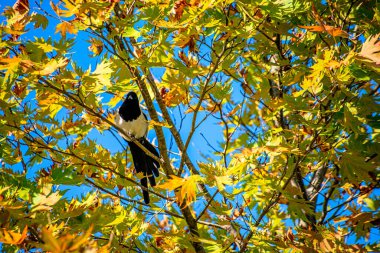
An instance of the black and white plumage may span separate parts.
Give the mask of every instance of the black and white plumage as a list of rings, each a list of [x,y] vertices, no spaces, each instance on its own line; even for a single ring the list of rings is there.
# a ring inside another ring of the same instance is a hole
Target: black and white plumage
[[[159,154],[155,147],[145,138],[148,130],[148,122],[145,114],[141,111],[138,98],[135,92],[129,92],[127,95],[125,100],[119,109],[115,119],[115,123],[119,128],[123,129],[125,133],[133,137],[137,140],[148,150],[159,158]],[[122,133],[119,134],[127,141],[130,148],[135,169],[137,173],[142,172],[144,176],[140,182],[144,187],[148,188],[148,179],[151,186],[156,186],[155,177],[159,177],[159,164],[156,160],[149,156],[141,149],[127,136]],[[147,205],[150,201],[148,191],[143,189],[144,201]]]

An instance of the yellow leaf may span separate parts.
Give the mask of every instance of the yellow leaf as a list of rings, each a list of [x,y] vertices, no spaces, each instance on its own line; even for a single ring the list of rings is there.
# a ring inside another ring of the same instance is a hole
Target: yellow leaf
[[[56,33],[60,32],[62,36],[66,36],[66,33],[75,34],[79,31],[75,28],[75,26],[68,22],[64,21],[56,26],[56,30],[55,33]]]
[[[59,94],[55,93],[51,93],[45,92],[46,93],[38,94],[37,99],[38,103],[41,107],[43,109],[53,118],[62,108],[62,106],[58,103],[61,102],[61,97]]]
[[[173,42],[174,40],[175,45],[181,48],[183,48],[187,46],[193,40],[193,36],[192,36],[188,34],[181,33],[174,37]]]
[[[225,189],[225,185],[232,185],[232,179],[228,176],[215,176],[215,181],[219,191],[223,191]]]
[[[166,122],[159,122],[152,120],[150,120],[149,123],[151,126],[159,126],[163,127],[170,128],[173,127]]]
[[[0,190],[0,194],[1,196],[3,192],[7,191],[10,187],[11,186],[6,186],[8,187],[5,187],[1,189]]]
[[[116,115],[112,113],[108,113],[106,118],[111,122],[114,122],[115,121],[115,117]]]
[[[193,175],[186,178],[182,178],[172,175],[170,179],[165,183],[161,185],[155,186],[162,189],[173,190],[180,188],[180,190],[176,192],[176,196],[178,201],[180,205],[184,204],[188,205],[195,201],[196,197],[197,186],[197,182],[202,180],[201,176],[197,175]]]
[[[115,96],[111,98],[109,102],[108,101],[107,105],[112,108],[116,106],[119,102],[124,100],[124,96],[128,93],[126,92],[122,92],[124,93],[119,93],[115,94]]]
[[[71,16],[76,14],[80,14],[80,9],[81,5],[79,4],[72,4],[72,1],[68,0],[61,0],[56,6],[51,0],[50,3],[51,7],[58,16],[65,17],[71,17]],[[59,6],[61,3],[65,3],[64,4],[65,9],[60,9]]]
[[[43,42],[37,43],[36,41],[35,45],[36,45],[46,53],[51,52],[54,50],[56,50],[56,48],[50,44]]]
[[[68,251],[72,251],[77,250],[84,244],[89,241],[89,236],[90,238],[93,228],[93,224],[91,224],[88,230],[80,236],[74,239],[73,242],[74,242],[72,246],[68,249]]]
[[[112,85],[111,80],[111,76],[114,71],[113,70],[111,67],[113,65],[107,60],[105,60],[103,61],[97,65],[95,70],[92,74],[91,76],[92,76],[97,80],[96,84],[92,90],[94,90],[94,91],[103,89],[104,86],[110,87]]]
[[[9,70],[16,71],[18,67],[22,60],[20,59],[22,58],[14,57],[12,58],[0,58],[0,70],[4,70],[8,69]]]
[[[173,175],[172,174],[171,179],[170,179],[165,183],[155,186],[158,188],[169,190],[173,190],[177,188],[182,186],[184,179]]]
[[[127,215],[126,211],[123,208],[121,211],[112,222],[108,223],[107,226],[114,226],[119,224],[123,222]]]
[[[53,252],[62,252],[60,243],[59,242],[47,228],[43,228],[42,231],[42,237],[44,244],[44,246],[48,249]]]
[[[114,72],[112,68],[111,67],[112,63],[107,60],[105,60],[103,61],[97,65],[95,71],[92,73],[95,75],[103,75],[112,74]]]
[[[32,211],[35,212],[39,210],[49,210],[53,209],[50,207],[54,205],[60,200],[61,196],[58,191],[54,193],[50,194],[50,196],[47,196],[43,194],[38,194],[34,197],[33,198],[33,204]]]
[[[340,67],[341,63],[337,62],[339,61],[332,60],[326,64],[327,69],[328,68],[335,69]]]
[[[103,42],[99,40],[97,40],[93,38],[91,38],[89,42],[92,44],[87,48],[95,55],[95,56],[100,55],[103,50]]]
[[[53,59],[43,66],[41,70],[37,71],[34,71],[33,74],[40,75],[48,75],[52,73],[58,69],[67,65],[69,61],[69,59],[65,58],[61,58],[59,59]]]

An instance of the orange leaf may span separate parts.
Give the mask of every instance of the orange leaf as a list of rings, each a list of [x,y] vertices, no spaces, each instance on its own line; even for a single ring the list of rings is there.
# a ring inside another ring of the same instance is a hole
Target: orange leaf
[[[202,178],[198,175],[193,175],[187,178],[181,178],[173,175],[166,183],[156,186],[157,187],[162,189],[173,190],[180,188],[180,189],[181,190],[176,192],[177,199],[181,206],[184,202],[187,206],[188,205],[193,202],[196,198],[197,182],[201,180]]]
[[[342,37],[346,38],[349,36],[347,32],[342,30],[341,28],[337,28],[332,26],[300,26],[298,27],[303,28],[312,32],[326,32],[335,37]]]
[[[93,224],[91,224],[88,230],[80,236],[74,239],[76,240],[72,241],[74,242],[68,250],[71,251],[77,250],[84,244],[89,241],[93,228]]]
[[[324,31],[324,30],[323,26],[300,26],[298,27],[303,28],[310,31],[315,32],[320,32]]]
[[[50,232],[47,228],[43,228],[42,231],[42,238],[44,243],[44,247],[50,251],[55,252],[62,252],[61,247],[59,240],[54,237],[51,231]]]
[[[166,106],[173,107],[171,106],[176,106],[185,101],[186,99],[186,94],[183,88],[182,90],[181,87],[174,87],[171,89],[162,96],[164,102]]]
[[[6,231],[8,230],[4,229],[1,231],[0,232],[0,242],[7,244],[20,244],[23,242],[27,235],[28,228],[26,225],[22,233],[21,234],[16,232],[10,231]]]
[[[60,32],[62,36],[66,36],[66,33],[75,34],[79,31],[75,28],[75,26],[68,22],[66,22],[64,21],[56,26],[56,33]]]
[[[174,14],[174,19],[175,21],[179,21],[181,18],[183,14],[184,10],[184,8],[188,5],[186,1],[184,0],[177,0],[174,4],[173,9],[172,7],[171,13]]]
[[[327,32],[331,35],[335,37],[340,37],[347,38],[349,37],[348,33],[340,28],[336,28],[331,26],[325,26]]]

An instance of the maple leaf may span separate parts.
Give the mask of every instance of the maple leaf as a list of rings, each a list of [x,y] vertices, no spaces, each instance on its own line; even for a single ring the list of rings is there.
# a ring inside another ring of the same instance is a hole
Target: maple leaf
[[[184,179],[173,175],[172,174],[171,179],[170,179],[166,182],[160,185],[155,186],[158,188],[169,190],[172,190],[170,191],[177,189],[177,188],[182,186],[183,182]]]
[[[44,65],[42,69],[38,71],[34,71],[33,74],[42,75],[42,76],[51,74],[59,68],[63,67],[67,65],[69,61],[67,58],[61,58],[59,59],[53,59],[50,61],[45,65]]]
[[[70,17],[74,15],[79,14],[80,4],[72,4],[71,1],[64,0],[57,3],[59,4],[55,5],[52,0],[51,2],[50,0],[50,5],[53,10],[58,16],[65,17]],[[64,7],[67,9],[61,9],[58,7],[62,4],[64,4]]]
[[[36,42],[35,45],[39,48],[43,50],[43,51],[47,53],[49,52],[53,52],[51,51],[55,50],[57,49],[50,44],[45,42]]]
[[[13,5],[13,9],[17,12],[21,14],[23,14],[29,11],[30,7],[29,9],[29,0],[17,0],[15,4]]]
[[[196,198],[197,182],[202,180],[200,179],[203,179],[198,175],[193,175],[186,178],[182,178],[172,175],[170,179],[165,183],[160,185],[155,186],[162,189],[171,190],[176,190],[177,188],[181,188],[176,193],[177,199],[181,206],[185,202],[186,206],[193,202]]]
[[[13,244],[18,245],[16,244],[21,244],[27,236],[28,227],[26,225],[22,233],[18,233],[13,231],[9,231],[4,228],[1,230],[0,231],[0,242],[7,244]]]
[[[18,57],[14,57],[12,58],[0,58],[0,70],[4,70],[8,69],[9,70],[16,71],[19,65],[22,60],[22,59]]]
[[[13,91],[17,97],[20,97],[21,95],[24,91],[26,87],[27,86],[22,85],[18,83],[16,83],[12,90],[13,90]]]
[[[185,202],[184,201],[186,195],[186,205],[188,205],[192,202],[196,200],[196,198],[197,182],[202,179],[201,178],[199,175],[193,175],[191,176],[185,179],[185,180],[181,188],[180,195],[180,203],[181,205]]]
[[[100,55],[103,50],[103,45],[102,41],[94,39],[95,38],[91,38],[89,42],[92,44],[87,48],[95,55],[93,56],[97,56]]]
[[[187,97],[185,92],[181,87],[175,86],[162,96],[163,102],[164,100],[165,105],[171,107],[176,106],[182,103],[186,100],[186,96]]]
[[[37,28],[42,27],[42,29],[46,29],[48,25],[48,20],[44,15],[38,14],[33,14],[32,17],[35,23],[34,26],[34,28]]]
[[[232,179],[228,176],[215,176],[215,178],[216,186],[217,186],[219,191],[223,191],[225,189],[225,185],[232,185],[233,183]]]
[[[188,5],[186,1],[184,0],[177,0],[174,4],[173,9],[172,7],[171,14],[175,15],[174,16],[174,20],[176,21],[179,21],[181,18],[183,14],[184,10],[184,8]]]
[[[93,224],[91,224],[89,228],[88,228],[86,232],[82,233],[82,235],[78,237],[73,239],[73,243],[69,249],[67,250],[72,251],[77,250],[83,245],[89,242],[89,236],[90,238],[93,228]]]
[[[55,205],[61,198],[61,196],[58,191],[54,193],[50,194],[50,196],[47,196],[43,194],[37,194],[37,195],[33,197],[33,207],[32,209],[34,212],[44,210],[51,210],[52,208],[51,206]]]
[[[300,26],[298,27],[303,28],[312,32],[326,32],[331,35],[335,37],[342,37],[346,38],[349,36],[348,33],[340,28],[335,27],[326,25],[321,25],[323,26]]]
[[[11,31],[14,31],[10,34],[12,34],[12,40],[15,41],[18,39],[20,34],[17,34],[17,32],[22,32],[24,29],[27,22],[27,19],[30,8],[29,7],[29,1],[27,0],[17,0],[15,4],[13,5],[12,9],[14,10],[15,14],[12,19],[8,21],[8,24],[10,24]]]
[[[377,65],[380,65],[380,42],[379,40],[380,34],[379,34],[372,36],[368,37],[366,41],[365,41],[359,54],[360,57],[366,58],[372,61]]]
[[[56,33],[60,32],[62,36],[66,37],[66,33],[75,34],[78,32],[78,31],[73,24],[64,21],[56,26],[56,30],[55,33]]]

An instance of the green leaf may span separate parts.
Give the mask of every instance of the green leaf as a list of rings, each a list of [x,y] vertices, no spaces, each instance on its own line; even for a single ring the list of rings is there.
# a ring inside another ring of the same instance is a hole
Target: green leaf
[[[52,184],[53,183],[59,185],[79,185],[83,183],[84,181],[84,177],[74,172],[74,166],[70,166],[66,168],[57,168],[52,170],[52,172],[51,176],[53,180]]]
[[[126,27],[128,28],[124,29],[122,33],[123,37],[132,37],[136,39],[136,38],[140,37],[140,32],[136,30],[132,27]]]
[[[38,14],[34,14],[32,17],[33,21],[35,22],[34,27],[34,28],[38,28],[42,27],[42,29],[46,29],[48,25],[48,20],[46,16],[44,15]]]

